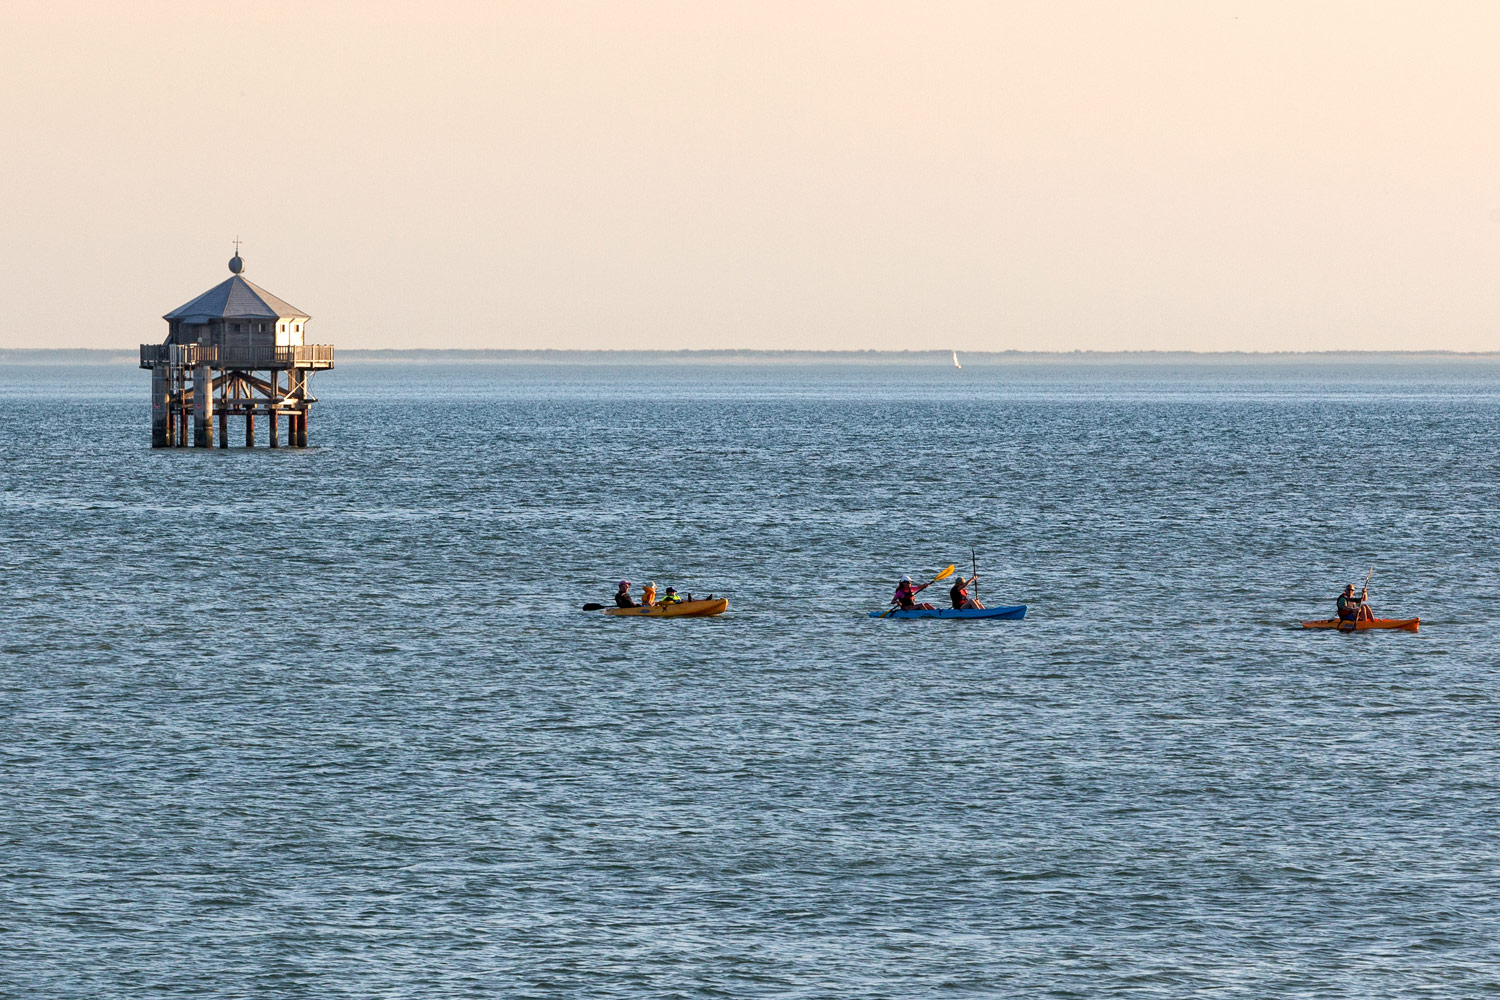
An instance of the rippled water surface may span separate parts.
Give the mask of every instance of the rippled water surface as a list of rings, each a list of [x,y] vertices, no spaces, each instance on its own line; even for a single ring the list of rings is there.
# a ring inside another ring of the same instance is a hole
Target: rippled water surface
[[[1495,629],[1500,481],[1500,361],[1101,363],[978,359],[966,364],[413,364],[351,360],[317,379],[310,450],[151,451],[146,374],[127,366],[0,366],[0,995],[22,997],[1393,997],[1469,998],[1500,991],[1500,640]],[[967,564],[975,547],[982,600],[1030,604],[1025,622],[872,622],[899,575]],[[731,613],[713,620],[616,620],[580,612],[622,577],[729,595]],[[1422,617],[1421,633],[1317,634],[1293,627],[1370,569],[1377,613]]]

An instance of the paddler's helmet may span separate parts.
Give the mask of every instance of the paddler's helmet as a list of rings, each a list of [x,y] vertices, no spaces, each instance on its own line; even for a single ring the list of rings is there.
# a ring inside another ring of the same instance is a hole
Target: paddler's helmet
[[[618,589],[622,590],[627,589],[631,586],[630,582],[626,580],[621,580],[618,584]]]
[[[900,582],[905,583],[910,583],[913,581],[909,575],[904,575],[900,578]]]

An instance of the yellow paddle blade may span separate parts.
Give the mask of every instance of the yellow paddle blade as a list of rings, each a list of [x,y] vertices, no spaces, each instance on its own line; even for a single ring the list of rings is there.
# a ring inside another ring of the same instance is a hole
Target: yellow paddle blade
[[[955,570],[955,565],[951,564],[932,579],[934,583],[942,580],[953,574]]]

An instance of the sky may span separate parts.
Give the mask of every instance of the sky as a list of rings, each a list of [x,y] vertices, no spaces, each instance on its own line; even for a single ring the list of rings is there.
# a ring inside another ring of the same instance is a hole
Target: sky
[[[311,314],[310,340],[351,348],[735,348],[1033,350],[1500,350],[1500,3],[1387,0],[860,2],[694,2],[195,0],[5,0],[0,15],[0,347],[126,348],[165,337],[162,315],[224,279],[238,235],[249,279]]]

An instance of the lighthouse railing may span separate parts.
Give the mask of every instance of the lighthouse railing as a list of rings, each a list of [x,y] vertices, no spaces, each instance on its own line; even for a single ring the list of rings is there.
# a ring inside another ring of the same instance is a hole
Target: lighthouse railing
[[[141,367],[152,367],[159,364],[189,367],[204,365],[218,368],[251,369],[283,368],[305,366],[332,366],[334,359],[334,347],[330,345],[257,346],[231,346],[188,344],[142,344],[140,348]]]

